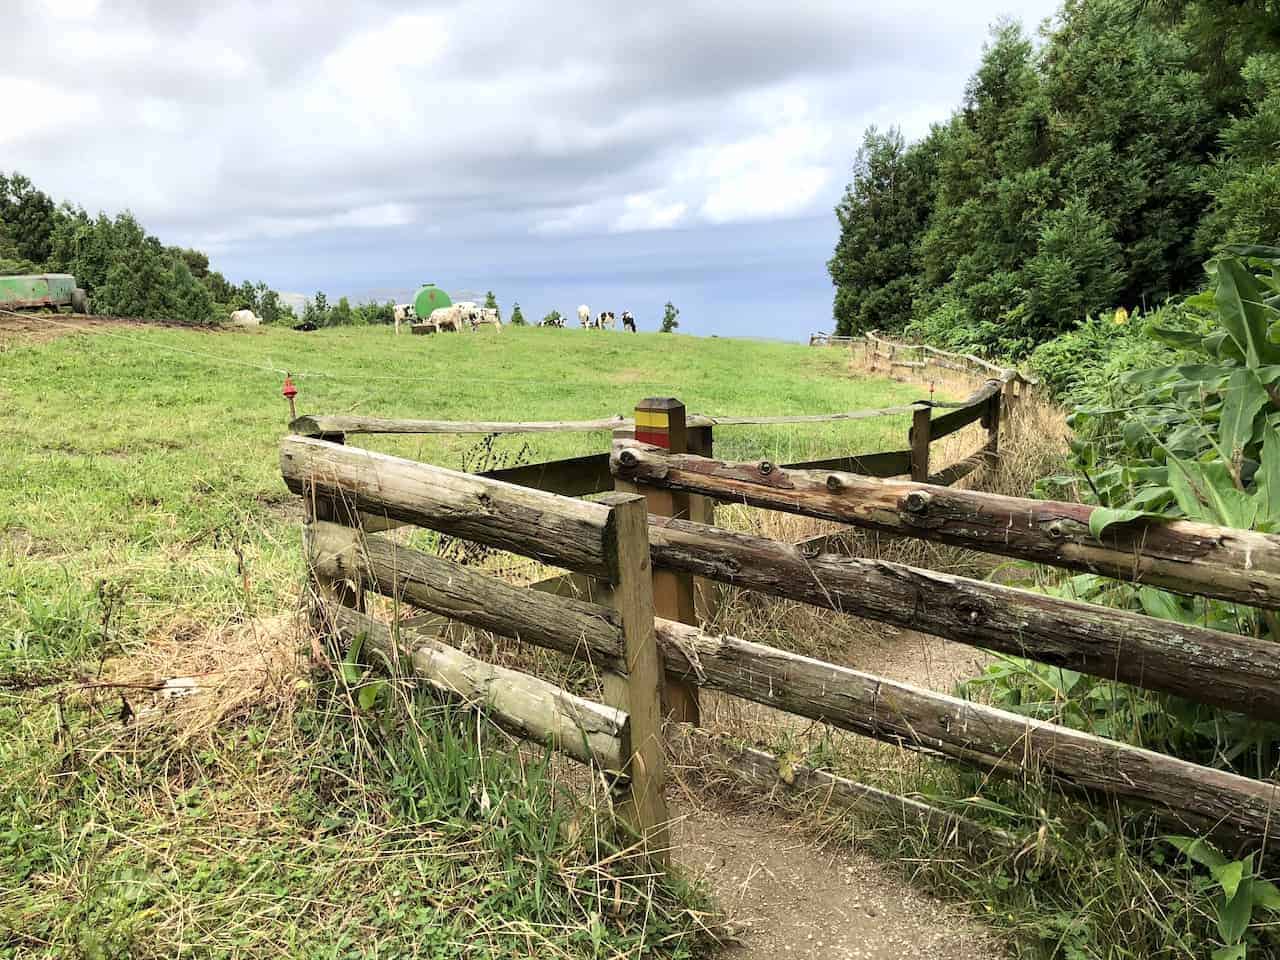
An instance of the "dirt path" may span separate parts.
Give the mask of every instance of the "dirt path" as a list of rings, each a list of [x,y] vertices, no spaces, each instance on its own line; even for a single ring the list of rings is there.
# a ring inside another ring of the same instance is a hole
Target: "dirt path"
[[[730,812],[702,805],[682,811],[675,838],[678,859],[693,875],[706,878],[719,905],[728,912],[741,940],[721,954],[728,960],[894,960],[911,956],[936,960],[995,960],[1006,955],[997,942],[960,912],[926,896],[904,883],[890,868],[852,850],[820,849],[776,814]]]

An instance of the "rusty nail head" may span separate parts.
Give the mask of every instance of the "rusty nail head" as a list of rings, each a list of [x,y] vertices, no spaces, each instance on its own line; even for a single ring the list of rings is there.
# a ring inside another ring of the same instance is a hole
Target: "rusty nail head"
[[[833,474],[828,477],[826,481],[826,485],[829,490],[833,492],[839,491],[843,485],[839,477]]]
[[[626,466],[633,466],[636,462],[637,458],[633,452],[629,450],[625,450],[620,453],[619,458],[620,463]]]
[[[774,468],[772,463],[766,460],[760,462],[759,467],[759,472],[763,475],[768,475],[772,472]]]

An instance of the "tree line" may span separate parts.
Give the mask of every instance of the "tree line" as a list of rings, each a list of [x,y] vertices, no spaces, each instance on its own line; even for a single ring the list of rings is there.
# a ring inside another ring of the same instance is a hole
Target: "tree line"
[[[210,268],[208,255],[198,250],[166,245],[145,230],[131,212],[91,215],[82,207],[56,203],[22,173],[0,174],[0,274],[51,272],[71,273],[91,297],[96,313],[203,324],[225,319],[233,309],[252,309],[267,322],[282,322],[293,318],[293,312],[265,282],[233,284],[222,274]]]
[[[837,213],[841,234],[828,267],[835,289],[833,312],[837,332],[845,335],[876,328],[1017,358],[1107,307],[1148,308],[1203,285],[1202,261],[1230,243],[1275,243],[1280,236],[1280,15],[1275,0],[1068,0],[1034,39],[1015,21],[998,24],[957,110],[917,142],[907,143],[898,129],[868,129]]]

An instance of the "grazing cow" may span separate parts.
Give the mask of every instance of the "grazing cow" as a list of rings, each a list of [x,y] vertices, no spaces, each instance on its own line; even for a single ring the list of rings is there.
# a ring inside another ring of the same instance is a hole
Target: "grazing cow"
[[[412,323],[416,318],[413,304],[397,304],[393,306],[393,316],[396,334],[399,334],[401,323],[406,322]]]
[[[439,308],[433,311],[427,321],[427,325],[437,331],[442,332],[449,330],[455,332],[461,332],[464,318],[469,319],[469,313],[463,313],[469,309],[465,304],[455,304],[451,306]]]
[[[261,325],[261,320],[252,310],[242,309],[231,312],[230,323],[235,326],[246,327],[253,327]]]
[[[502,324],[496,308],[476,308],[471,311],[470,320],[471,328],[474,333],[481,325],[492,325],[497,332],[501,332]]]
[[[613,330],[616,329],[616,318],[614,312],[608,311],[603,316],[602,326],[607,329]]]
[[[580,322],[581,328],[585,329],[589,327],[591,316],[591,312],[588,306],[584,304],[577,307],[577,315]]]
[[[637,332],[634,317],[630,311],[624,311],[622,315],[622,321],[624,330],[629,330],[634,333]]]

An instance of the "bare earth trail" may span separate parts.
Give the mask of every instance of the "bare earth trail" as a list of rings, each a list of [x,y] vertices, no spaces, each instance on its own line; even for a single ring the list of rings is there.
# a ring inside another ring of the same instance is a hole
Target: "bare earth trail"
[[[676,810],[683,818],[673,832],[678,861],[693,875],[703,877],[738,931],[739,943],[727,947],[720,955],[727,960],[896,960],[919,957],[934,960],[996,960],[1006,954],[980,926],[964,917],[962,912],[930,898],[903,882],[892,868],[835,843],[822,850],[788,824],[783,815],[768,812],[746,813],[700,804],[697,809]]]
[[[895,960],[918,957],[933,960],[996,960],[1008,954],[998,940],[959,908],[942,903],[909,884],[894,867],[837,841],[820,845],[782,814],[762,802],[757,811],[745,811],[740,801],[730,804],[698,796],[694,802],[675,806],[672,814],[680,818],[673,837],[677,860],[694,876],[703,877],[738,932],[739,940],[721,953],[726,960]],[[958,680],[979,675],[987,657],[971,647],[907,631],[881,627],[848,661],[850,666],[936,690],[950,691]]]

